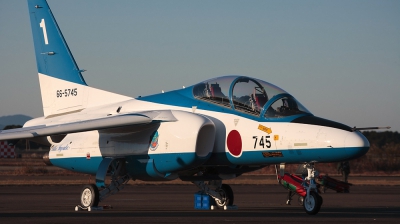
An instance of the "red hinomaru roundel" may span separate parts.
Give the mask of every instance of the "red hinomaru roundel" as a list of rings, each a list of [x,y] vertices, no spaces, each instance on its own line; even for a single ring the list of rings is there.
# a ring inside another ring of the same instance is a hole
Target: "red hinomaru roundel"
[[[242,150],[242,141],[240,133],[236,130],[232,130],[228,135],[227,140],[227,146],[230,153],[235,156],[239,156],[241,154]]]

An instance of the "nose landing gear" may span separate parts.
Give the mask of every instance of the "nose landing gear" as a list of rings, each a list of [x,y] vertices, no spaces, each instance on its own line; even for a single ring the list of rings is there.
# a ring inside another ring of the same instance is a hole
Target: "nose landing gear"
[[[299,195],[299,204],[303,205],[303,207],[307,214],[314,215],[318,213],[320,209],[323,202],[322,197],[318,193],[317,185],[315,181],[315,177],[319,176],[318,172],[314,168],[314,164],[310,163],[305,165],[308,175],[303,179],[297,176],[292,174],[284,173],[284,164],[280,164],[280,171],[278,174],[278,168],[276,167],[277,178],[279,183],[285,188],[289,190],[288,196],[288,200],[286,202],[287,205],[289,205],[295,193]]]

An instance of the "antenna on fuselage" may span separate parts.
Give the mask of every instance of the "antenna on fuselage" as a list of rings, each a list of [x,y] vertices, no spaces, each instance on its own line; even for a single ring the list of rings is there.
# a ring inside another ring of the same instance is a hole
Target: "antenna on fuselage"
[[[359,128],[355,127],[351,129],[354,131],[359,130],[367,130],[382,129],[389,129],[392,127],[388,126],[386,127],[367,127]]]

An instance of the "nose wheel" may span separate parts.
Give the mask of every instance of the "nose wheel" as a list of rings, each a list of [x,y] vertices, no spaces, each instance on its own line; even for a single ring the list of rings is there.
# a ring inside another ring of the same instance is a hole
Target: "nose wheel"
[[[303,205],[304,208],[307,214],[312,215],[314,215],[318,213],[321,207],[322,203],[322,197],[317,194],[316,192],[312,191],[311,191],[309,196],[304,198]]]

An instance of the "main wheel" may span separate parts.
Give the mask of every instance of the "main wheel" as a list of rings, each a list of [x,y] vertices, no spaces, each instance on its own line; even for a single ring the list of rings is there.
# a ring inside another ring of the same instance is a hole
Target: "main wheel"
[[[85,208],[89,207],[98,206],[99,200],[99,192],[97,186],[93,184],[89,184],[91,185],[86,185],[82,188],[81,195],[81,206]]]
[[[312,215],[314,215],[318,213],[321,207],[322,202],[321,198],[322,199],[316,192],[312,191],[311,190],[309,197],[306,196],[304,199],[303,206],[307,214]]]
[[[216,199],[215,200],[216,204],[219,208],[223,208],[225,206],[229,206],[233,205],[234,197],[233,191],[232,190],[230,186],[226,184],[222,184],[221,188],[217,189],[217,191],[221,196],[222,200]]]

